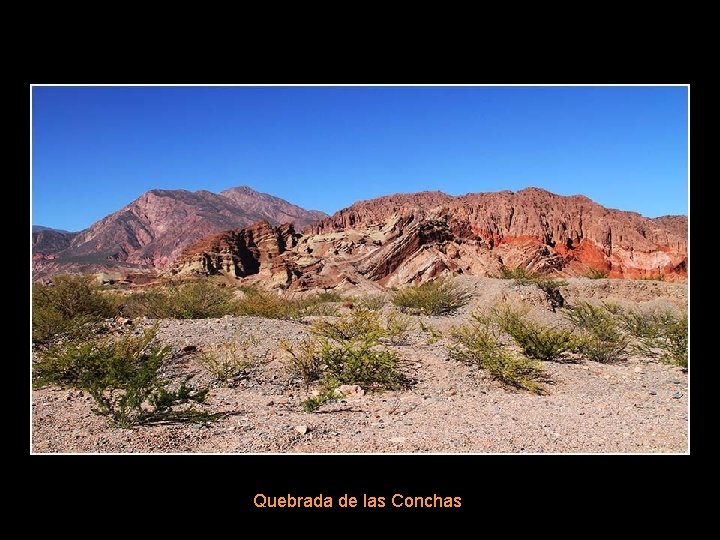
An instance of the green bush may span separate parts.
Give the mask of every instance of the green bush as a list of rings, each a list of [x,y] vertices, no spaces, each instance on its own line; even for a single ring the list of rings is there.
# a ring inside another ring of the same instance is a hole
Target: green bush
[[[569,308],[565,314],[566,318],[582,331],[577,350],[590,359],[599,362],[608,362],[621,359],[625,357],[629,342],[626,336],[622,331],[617,317],[604,306],[595,306],[587,302],[581,302],[577,305]]]
[[[660,357],[662,361],[686,368],[688,367],[688,321],[686,315],[676,319],[672,314],[667,314],[667,318],[661,334],[663,342],[664,350]]]
[[[660,312],[644,312],[624,310],[618,308],[616,314],[622,327],[628,334],[636,339],[634,346],[638,352],[649,357],[658,357],[661,361],[683,367],[688,367],[688,327],[686,315],[677,316],[670,311]]]
[[[582,276],[591,279],[603,279],[608,277],[609,273],[608,270],[597,268],[592,267]]]
[[[388,331],[383,325],[379,313],[362,309],[354,309],[351,313],[333,322],[325,320],[320,320],[316,321],[312,324],[311,331],[317,336],[340,342],[344,341],[361,340],[376,342],[387,335]]]
[[[252,335],[247,338],[237,340],[237,341],[221,343],[213,346],[204,351],[197,357],[198,363],[214,376],[215,379],[221,383],[227,384],[233,379],[241,374],[257,362],[257,358],[251,353],[251,348],[259,343],[256,336]]]
[[[428,345],[433,345],[443,338],[443,334],[437,329],[430,325],[425,325],[421,320],[420,325],[420,330],[427,334],[426,343]]]
[[[355,303],[362,308],[367,310],[374,311],[380,311],[388,301],[385,295],[375,295],[373,296],[365,296],[356,301]]]
[[[305,410],[314,411],[323,404],[339,397],[334,389],[344,384],[357,384],[368,390],[377,391],[402,388],[409,383],[400,368],[400,358],[397,353],[386,348],[380,340],[393,338],[393,331],[382,324],[379,313],[365,310],[356,310],[335,322],[323,321],[316,321],[311,328],[315,337],[303,340],[298,346],[292,347],[287,341],[281,342],[281,346],[290,356],[289,369],[292,375],[301,377],[307,390],[313,382],[319,381],[321,390],[318,396],[308,398],[304,404]]]
[[[450,314],[468,303],[469,295],[452,282],[441,278],[413,287],[409,287],[395,291],[391,301],[402,310],[413,314],[436,315],[443,315]]]
[[[572,332],[562,329],[543,326],[535,322],[526,319],[519,313],[506,306],[495,310],[496,319],[501,329],[513,338],[526,356],[545,361],[558,360],[563,354],[576,350],[578,346],[578,341]]]
[[[311,330],[317,336],[341,342],[345,341],[358,340],[370,341],[376,343],[382,340],[395,344],[405,344],[412,324],[411,318],[396,311],[389,312],[383,320],[381,313],[361,308],[355,308],[351,313],[335,321],[319,320],[313,323]]]
[[[188,377],[172,390],[170,380],[161,376],[160,369],[169,353],[169,348],[152,344],[156,330],[151,330],[138,337],[110,338],[62,342],[38,353],[38,359],[32,368],[36,386],[51,384],[62,384],[87,391],[94,399],[96,407],[94,412],[107,416],[120,427],[159,422],[207,421],[211,416],[190,406],[180,409],[176,407],[203,402],[208,394],[208,389],[193,390],[187,386]]]
[[[325,291],[314,295],[297,298],[289,297],[254,287],[243,287],[244,296],[238,303],[236,314],[241,315],[277,319],[296,319],[306,316],[334,316],[337,312],[337,306],[331,305],[342,300],[341,296],[333,291]]]
[[[69,275],[60,275],[54,277],[51,285],[33,284],[32,291],[32,337],[34,343],[47,343],[58,335],[74,330],[90,322],[113,316],[115,312],[113,304],[94,282],[93,277],[84,275],[73,276]]]
[[[281,349],[287,352],[290,358],[289,363],[288,370],[291,376],[298,377],[304,382],[306,391],[309,390],[310,385],[315,381],[319,380],[322,374],[322,357],[320,353],[321,343],[315,338],[306,338],[294,348],[288,340],[281,340],[279,344]]]
[[[122,310],[125,315],[131,317],[144,316],[155,319],[195,319],[216,318],[234,314],[237,308],[237,303],[231,288],[221,286],[213,280],[207,279],[203,279],[179,284],[171,284],[144,292],[135,293],[122,299]]]
[[[505,266],[502,266],[498,275],[497,278],[502,279],[514,279],[516,284],[525,285],[534,283],[536,280],[540,279],[540,275],[536,272],[530,270],[524,267],[519,266],[515,268],[511,269]]]
[[[507,385],[535,393],[543,393],[539,382],[545,379],[541,366],[538,362],[512,352],[502,347],[490,330],[487,325],[477,322],[473,324],[453,329],[452,334],[454,344],[450,349],[451,358],[474,365],[481,369],[486,371],[495,379]]]

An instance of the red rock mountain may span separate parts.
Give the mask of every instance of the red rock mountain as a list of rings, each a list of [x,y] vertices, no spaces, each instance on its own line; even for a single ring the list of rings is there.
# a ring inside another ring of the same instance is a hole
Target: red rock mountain
[[[559,196],[534,187],[515,192],[479,193],[456,197],[437,192],[395,195],[359,202],[309,227],[301,235],[290,227],[276,228],[264,221],[245,229],[227,232],[204,239],[184,250],[172,268],[174,274],[203,273],[223,273],[285,288],[337,287],[365,282],[391,286],[423,281],[438,275],[466,274],[483,276],[497,274],[502,267],[513,268],[520,266],[531,270],[560,275],[582,275],[592,269],[607,271],[611,277],[641,277],[663,275],[667,279],[684,279],[687,275],[687,217],[667,216],[651,219],[632,212],[607,209],[583,196]]]
[[[327,216],[322,212],[306,210],[273,196],[255,191],[247,187],[236,187],[217,194],[202,190],[194,192],[182,190],[150,190],[120,210],[102,219],[83,231],[66,235],[41,231],[33,235],[33,269],[36,277],[64,271],[92,271],[116,267],[163,268],[170,264],[187,245],[198,239],[219,231],[244,227],[262,219],[274,224],[293,223],[298,227],[303,227]]]

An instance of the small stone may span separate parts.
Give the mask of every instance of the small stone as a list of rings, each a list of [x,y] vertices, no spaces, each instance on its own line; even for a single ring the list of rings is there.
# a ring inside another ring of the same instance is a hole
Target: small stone
[[[657,395],[657,392],[655,391],[649,391],[649,395]]]
[[[403,437],[394,437],[396,438],[391,438],[390,437],[389,442],[394,443],[402,444],[405,442],[405,438]]]
[[[672,381],[672,384],[678,385],[681,384],[681,381]]]
[[[418,368],[422,367],[422,364],[421,363],[417,363],[413,366],[416,368]]]
[[[308,426],[304,425],[297,425],[299,426],[295,426],[294,430],[300,434],[303,435],[307,433],[308,431]]]
[[[683,395],[683,393],[679,392],[675,392],[672,396],[673,399],[678,399],[682,397]]]
[[[266,403],[266,406],[272,406],[276,403],[272,400],[271,400]]]
[[[365,391],[358,385],[342,385],[335,389],[335,395],[338,396],[348,397],[355,396],[365,396]]]

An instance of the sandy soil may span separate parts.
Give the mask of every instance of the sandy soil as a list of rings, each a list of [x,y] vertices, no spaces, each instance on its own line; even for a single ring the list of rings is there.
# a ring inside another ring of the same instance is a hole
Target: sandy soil
[[[304,413],[300,403],[307,396],[302,385],[288,375],[286,355],[277,347],[280,339],[296,342],[308,335],[309,321],[264,320],[249,316],[207,320],[161,321],[158,337],[178,351],[167,370],[174,375],[194,373],[197,381],[210,382],[210,375],[198,364],[194,355],[179,353],[187,344],[201,348],[251,334],[259,338],[257,353],[263,358],[231,387],[214,386],[209,395],[207,410],[226,414],[214,423],[145,426],[122,430],[92,412],[92,398],[80,391],[53,387],[32,391],[32,452],[124,452],[340,452],[344,453],[367,452],[510,452],[525,453],[686,452],[688,447],[688,374],[676,367],[637,357],[609,364],[591,362],[542,364],[551,380],[545,396],[510,390],[471,367],[449,359],[445,340],[429,343],[427,334],[416,328],[406,345],[395,347],[405,361],[408,374],[416,383],[408,390],[354,396],[322,407],[318,413]],[[687,302],[686,284],[640,281],[571,279],[562,292],[569,303],[581,298],[608,299],[640,307],[682,308]],[[533,286],[521,287],[506,281],[468,277],[460,281],[474,295],[471,303],[452,316],[416,318],[441,332],[467,321],[471,313],[502,301],[529,306],[533,318],[560,324],[563,318],[550,310],[542,292]]]

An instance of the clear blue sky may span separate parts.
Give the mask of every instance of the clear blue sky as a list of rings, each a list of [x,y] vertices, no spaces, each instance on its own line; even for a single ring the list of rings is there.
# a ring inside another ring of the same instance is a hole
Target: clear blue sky
[[[648,216],[687,213],[687,89],[683,87],[116,87],[34,87],[33,92],[33,160],[32,223],[77,231],[137,198],[142,193],[152,188],[218,191],[241,184],[275,195],[306,208],[333,212],[359,200],[392,193],[437,189],[453,195],[537,186],[559,194],[584,194],[605,206],[636,211]]]

